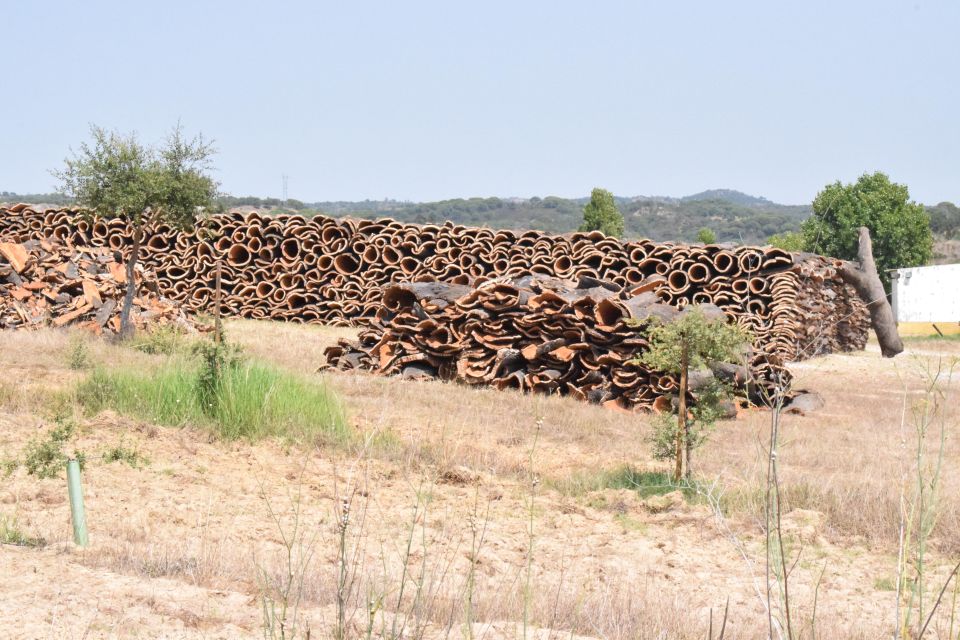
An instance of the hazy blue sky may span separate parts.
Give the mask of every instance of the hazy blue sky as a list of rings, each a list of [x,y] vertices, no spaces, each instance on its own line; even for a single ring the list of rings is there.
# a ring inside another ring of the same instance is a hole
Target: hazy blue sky
[[[289,174],[290,196],[305,200],[391,198],[420,200],[474,196],[585,195],[595,185],[623,194],[683,195],[709,188],[735,188],[786,203],[808,202],[825,183],[879,169],[908,184],[914,198],[927,203],[960,199],[960,3],[956,0],[907,2],[861,1],[732,2],[555,2],[204,2],[57,2],[0,0],[3,45],[0,61],[0,191],[48,191],[55,185],[47,170],[59,165],[70,147],[86,137],[88,122],[137,133],[154,142],[179,118],[190,132],[202,131],[218,141],[218,178],[228,193],[278,196],[283,173]]]

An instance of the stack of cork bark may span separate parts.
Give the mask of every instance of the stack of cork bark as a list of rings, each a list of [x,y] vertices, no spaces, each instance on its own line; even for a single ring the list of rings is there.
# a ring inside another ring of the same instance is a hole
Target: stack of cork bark
[[[96,333],[118,333],[120,329],[120,314],[127,281],[125,266],[117,261],[111,250],[93,247],[73,248],[56,241],[30,240],[24,243],[0,242],[0,329],[27,329],[48,326],[78,326]],[[134,298],[131,316],[135,326],[141,328],[169,324],[192,329],[193,324],[176,304],[157,295],[155,280],[141,268],[134,273],[138,281],[138,295]]]
[[[691,304],[681,311],[660,301],[658,290],[667,285],[662,277],[653,276],[627,292],[613,284],[587,278],[575,283],[539,275],[513,279],[498,278],[472,286],[436,282],[387,285],[378,312],[357,341],[344,340],[326,350],[327,365],[340,370],[363,369],[415,379],[440,379],[548,394],[568,395],[621,410],[668,410],[678,390],[678,378],[651,369],[638,360],[648,348],[646,333],[652,323],[669,323],[698,308],[710,321],[728,321],[723,312],[712,304]],[[745,351],[741,363],[711,363],[711,369],[696,373],[692,399],[715,375],[740,385],[742,393],[757,403],[771,396],[773,385],[786,383],[789,375],[776,357]]]
[[[870,319],[854,291],[838,277],[839,261],[766,247],[702,246],[652,242],[648,240],[620,241],[597,232],[557,235],[472,228],[452,224],[419,226],[390,220],[362,220],[231,214],[213,216],[186,232],[161,224],[147,230],[142,261],[155,276],[159,293],[194,311],[212,311],[216,263],[222,263],[223,285],[222,312],[235,316],[350,325],[374,318],[381,305],[382,288],[393,283],[431,281],[467,285],[483,278],[541,275],[572,280],[593,278],[609,282],[628,292],[657,274],[666,281],[656,292],[660,302],[680,309],[690,304],[712,304],[756,335],[757,350],[787,361],[824,353],[861,349],[866,342]],[[78,248],[107,248],[125,255],[132,243],[130,231],[122,221],[94,219],[68,209],[37,211],[23,204],[0,210],[0,234],[17,242],[45,239],[67,242]]]

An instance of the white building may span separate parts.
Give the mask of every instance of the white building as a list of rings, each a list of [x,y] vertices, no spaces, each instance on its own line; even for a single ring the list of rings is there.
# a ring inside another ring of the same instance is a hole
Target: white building
[[[892,305],[897,322],[950,323],[960,323],[960,264],[941,265],[897,269],[891,271],[892,288]]]

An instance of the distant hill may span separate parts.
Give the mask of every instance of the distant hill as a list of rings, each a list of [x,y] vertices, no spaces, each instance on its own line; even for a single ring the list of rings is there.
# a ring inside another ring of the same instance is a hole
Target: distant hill
[[[24,194],[18,194],[14,192],[6,191],[0,191],[0,204],[28,203],[33,204],[42,204],[52,206],[63,206],[71,203],[73,201],[62,194],[56,193]]]
[[[700,200],[720,200],[746,206],[779,206],[765,198],[753,196],[739,191],[727,189],[712,189],[684,197],[679,200],[686,202]]]
[[[625,218],[627,237],[647,237],[655,240],[694,241],[701,227],[711,227],[720,242],[763,243],[771,234],[798,229],[801,221],[811,214],[809,206],[780,205],[765,199],[726,189],[718,189],[680,198],[652,196],[616,197],[617,203]],[[307,203],[292,199],[286,201],[285,209],[309,216],[319,214],[368,218],[391,217],[405,222],[438,224],[449,220],[462,225],[515,229],[536,229],[555,234],[575,231],[582,222],[582,211],[588,197],[572,199],[548,196],[527,198],[463,198],[421,203],[395,200],[331,201]],[[280,211],[282,202],[275,198],[224,195],[219,202],[225,208],[252,208]],[[18,194],[0,191],[0,202],[26,202],[58,205],[69,204],[69,200],[58,194]]]
[[[809,206],[782,205],[730,190],[717,190],[683,198],[651,197],[617,197],[617,203],[625,218],[625,229],[628,237],[646,237],[658,240],[694,241],[701,227],[710,227],[721,242],[761,243],[773,234],[796,230],[811,211]],[[317,211],[339,216],[347,215],[366,218],[389,217],[416,223],[441,223],[447,220],[466,225],[518,229],[536,229],[554,233],[563,233],[576,230],[582,222],[582,209],[588,198],[571,199],[548,196],[524,199],[482,198],[456,199],[425,203],[414,203],[394,201],[338,202],[319,202],[307,204],[301,212],[307,214]],[[738,202],[718,197],[708,197],[718,193],[737,198]]]

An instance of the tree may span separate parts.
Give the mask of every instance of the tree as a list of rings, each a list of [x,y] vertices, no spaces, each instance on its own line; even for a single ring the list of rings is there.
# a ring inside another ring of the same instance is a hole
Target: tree
[[[785,231],[785,232],[769,236],[767,241],[769,245],[786,250],[786,251],[797,252],[803,251],[805,246],[805,238],[803,233],[799,231]]]
[[[813,201],[813,214],[802,226],[806,250],[829,255],[847,260],[855,260],[858,254],[860,227],[867,227],[874,242],[874,255],[880,277],[886,291],[891,290],[888,270],[925,264],[932,258],[932,238],[929,216],[923,206],[909,200],[908,187],[894,183],[882,172],[862,175],[856,183],[844,185],[838,181],[824,188]]]
[[[927,207],[927,211],[930,216],[930,226],[933,233],[942,235],[949,239],[960,235],[960,207],[950,202],[942,202],[932,207]]]
[[[715,244],[717,241],[717,237],[714,231],[708,227],[703,227],[699,229],[697,236],[697,242],[705,244]]]
[[[674,481],[678,482],[684,474],[684,454],[686,454],[686,478],[690,476],[690,466],[692,451],[698,440],[692,430],[693,424],[711,422],[717,418],[716,406],[725,396],[713,383],[707,393],[701,394],[701,404],[690,414],[687,403],[690,386],[690,373],[707,367],[714,362],[725,362],[739,358],[744,347],[750,340],[748,334],[735,324],[728,323],[726,317],[721,314],[708,316],[700,306],[687,307],[675,320],[654,326],[648,333],[649,349],[638,358],[640,362],[658,371],[679,375],[677,419],[673,442],[673,452],[675,460]]]
[[[211,143],[200,135],[187,140],[179,123],[159,148],[141,144],[135,134],[122,134],[91,125],[91,143],[85,142],[65,160],[64,169],[52,173],[60,182],[60,191],[72,197],[91,213],[107,218],[120,218],[127,222],[132,231],[132,242],[126,264],[127,287],[121,314],[121,337],[130,337],[134,331],[130,316],[136,291],[135,271],[145,234],[152,224],[161,221],[180,228],[192,227],[198,215],[211,206],[217,195],[217,183],[207,175],[214,150]]]
[[[624,219],[616,204],[612,193],[604,189],[593,188],[590,201],[583,209],[583,223],[580,227],[579,231],[591,231],[598,230],[608,235],[616,237],[622,237],[624,230]]]

